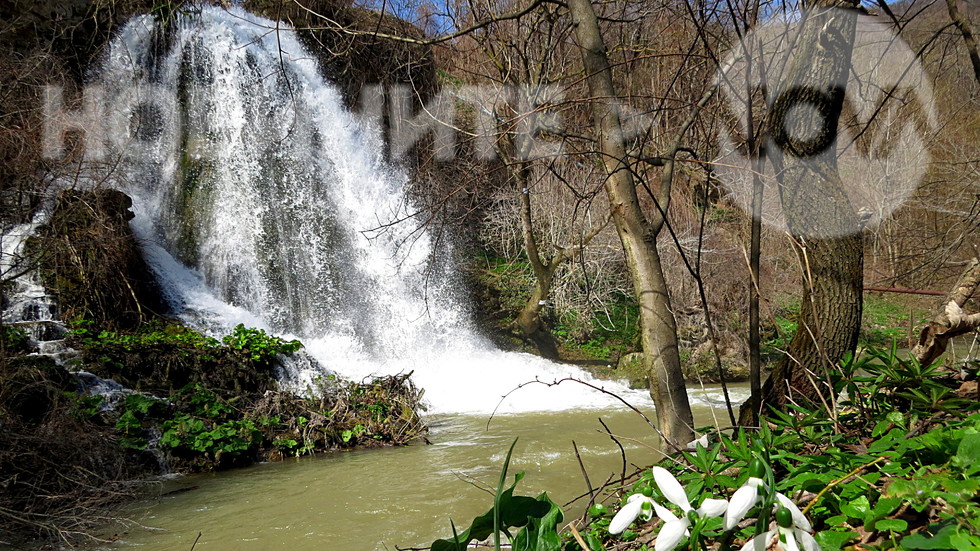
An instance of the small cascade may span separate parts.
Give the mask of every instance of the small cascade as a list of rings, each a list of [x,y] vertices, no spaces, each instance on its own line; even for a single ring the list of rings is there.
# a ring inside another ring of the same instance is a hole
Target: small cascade
[[[131,20],[112,43],[99,77],[108,104],[122,122],[111,125],[115,184],[134,198],[133,230],[145,245],[146,256],[173,306],[190,325],[213,334],[224,333],[239,322],[303,341],[314,361],[298,361],[284,367],[281,382],[302,390],[326,368],[352,379],[411,372],[435,412],[505,412],[600,407],[619,403],[608,395],[569,380],[554,388],[541,383],[573,378],[604,387],[635,402],[649,403],[648,397],[617,382],[598,382],[576,367],[556,364],[525,354],[500,352],[478,334],[455,282],[451,245],[435,242],[414,217],[405,193],[407,175],[384,162],[380,132],[344,108],[338,91],[323,79],[313,57],[287,27],[240,10],[203,6],[162,28],[149,15]]]
[[[1,316],[3,324],[21,329],[27,333],[31,340],[31,347],[39,354],[50,356],[60,363],[73,355],[73,351],[63,344],[63,339],[67,330],[60,320],[57,306],[52,298],[46,292],[36,272],[26,259],[25,249],[27,241],[37,228],[45,222],[49,214],[47,209],[41,209],[30,223],[16,225],[5,229],[0,237],[0,272],[5,280],[11,280],[11,289],[4,293]]]
[[[109,410],[134,391],[110,379],[104,379],[85,371],[73,371],[70,361],[79,353],[65,343],[68,330],[61,320],[58,306],[41,283],[37,271],[27,259],[25,249],[27,241],[37,228],[47,222],[50,212],[48,208],[41,208],[30,223],[9,227],[0,234],[0,273],[11,282],[11,290],[3,294],[3,303],[0,315],[3,325],[15,327],[24,330],[30,338],[31,355],[51,357],[58,365],[66,366],[77,382],[79,392],[101,396],[105,399],[100,405],[101,411]]]

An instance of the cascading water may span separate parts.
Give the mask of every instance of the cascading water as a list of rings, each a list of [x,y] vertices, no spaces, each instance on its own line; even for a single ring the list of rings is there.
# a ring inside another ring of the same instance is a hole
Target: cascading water
[[[499,352],[477,335],[444,267],[431,263],[433,257],[448,258],[411,217],[404,194],[405,176],[383,162],[378,132],[344,109],[338,92],[320,76],[318,66],[290,30],[240,10],[204,7],[164,27],[146,15],[130,22],[112,44],[101,77],[108,107],[117,110],[109,140],[120,163],[114,167],[114,181],[134,198],[134,231],[144,241],[147,257],[174,305],[191,324],[220,333],[239,322],[303,340],[309,353],[327,368],[357,380],[371,374],[412,372],[435,412],[491,412],[504,394],[526,381],[591,377],[577,369],[522,354]],[[509,396],[499,411],[545,410],[609,405],[611,398],[569,381],[554,389],[534,384]],[[603,386],[641,401],[649,399],[618,384],[604,381]],[[300,382],[316,375],[291,373],[289,379]]]
[[[50,355],[58,359],[63,355],[71,353],[64,347],[62,338],[67,330],[60,322],[58,310],[54,300],[46,292],[35,271],[31,269],[24,250],[28,239],[41,224],[45,223],[49,214],[48,209],[40,209],[31,222],[6,228],[0,234],[0,274],[5,280],[9,280],[12,288],[3,295],[3,303],[0,312],[4,324],[20,328],[25,331],[41,353]]]

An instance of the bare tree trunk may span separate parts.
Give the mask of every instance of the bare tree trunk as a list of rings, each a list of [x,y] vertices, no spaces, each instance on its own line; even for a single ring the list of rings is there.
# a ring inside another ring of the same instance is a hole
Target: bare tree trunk
[[[957,0],[946,0],[948,11],[951,19],[963,36],[974,71],[975,79],[980,85],[980,52],[978,46],[977,40],[972,31],[972,26],[964,13],[960,12],[957,4]]]
[[[837,166],[836,130],[843,103],[857,13],[853,10],[830,8],[855,7],[855,1],[819,0],[806,15],[793,58],[778,89],[769,120],[770,143],[766,149],[775,169],[784,214],[801,266],[803,289],[798,327],[786,355],[776,366],[763,387],[760,408],[771,407],[782,408],[790,398],[832,407],[833,397],[825,395],[822,381],[845,353],[855,349],[861,320],[863,281],[863,245],[856,214],[844,192]],[[742,407],[740,423],[755,424],[757,408]]]
[[[530,168],[524,163],[515,171],[521,188],[521,210],[522,230],[525,248],[529,261],[535,274],[535,286],[533,291],[515,321],[515,326],[523,338],[532,342],[542,356],[554,359],[559,357],[557,341],[544,324],[541,314],[551,290],[555,274],[560,264],[568,259],[559,253],[547,263],[540,257],[534,232],[529,185],[527,174]]]
[[[951,292],[943,302],[935,318],[921,331],[918,343],[912,348],[911,355],[922,364],[927,365],[937,360],[945,352],[949,339],[980,329],[980,313],[968,314],[962,310],[971,297],[975,295],[980,284],[980,260],[974,258],[970,262]]]
[[[640,337],[646,365],[650,375],[650,393],[656,405],[660,430],[668,444],[682,445],[693,439],[693,418],[681,371],[675,321],[656,243],[657,237],[665,221],[659,213],[655,221],[648,220],[640,208],[632,172],[626,162],[626,153],[609,63],[597,19],[590,0],[570,0],[568,4],[571,14],[587,77],[597,143],[607,175],[605,186],[614,222],[623,245],[640,313]]]
[[[551,359],[559,359],[558,342],[545,325],[541,312],[544,308],[552,287],[554,270],[549,267],[546,274],[536,276],[535,286],[527,301],[515,320],[514,324],[521,337],[533,344],[542,356]]]

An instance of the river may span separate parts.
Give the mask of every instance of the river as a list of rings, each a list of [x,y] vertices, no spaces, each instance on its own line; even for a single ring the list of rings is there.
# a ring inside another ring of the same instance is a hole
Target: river
[[[587,499],[568,504],[589,491],[572,447],[574,440],[594,488],[611,479],[615,485],[623,471],[623,459],[618,447],[597,421],[601,418],[626,450],[626,475],[659,459],[656,434],[638,414],[624,407],[501,415],[491,419],[486,415],[436,415],[428,417],[430,445],[418,444],[396,448],[342,452],[262,464],[248,468],[213,474],[184,476],[162,482],[153,492],[157,495],[124,511],[142,526],[132,526],[117,534],[119,541],[100,550],[142,549],[148,551],[190,550],[199,535],[195,551],[261,551],[277,549],[296,551],[369,551],[428,546],[434,539],[451,536],[450,518],[461,531],[473,517],[491,508],[493,496],[481,488],[495,487],[508,446],[517,437],[510,473],[526,472],[515,494],[535,496],[544,491],[566,511],[566,520],[583,512]],[[727,424],[719,390],[710,388],[706,392],[692,391],[698,425]],[[747,389],[742,384],[732,390],[735,399],[744,399]],[[650,417],[654,416],[649,403],[640,407]]]

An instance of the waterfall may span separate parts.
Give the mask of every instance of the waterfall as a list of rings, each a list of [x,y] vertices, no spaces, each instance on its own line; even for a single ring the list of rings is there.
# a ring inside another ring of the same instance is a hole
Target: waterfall
[[[133,227],[170,302],[190,325],[218,334],[239,322],[302,341],[321,366],[356,380],[375,374],[412,373],[434,412],[489,412],[520,383],[575,377],[602,386],[635,402],[649,403],[649,398],[616,382],[597,382],[581,370],[524,354],[501,352],[478,335],[454,282],[448,245],[436,245],[424,227],[420,227],[405,196],[406,174],[384,162],[380,132],[344,108],[338,91],[322,78],[318,65],[290,30],[237,8],[202,7],[164,27],[146,15],[129,22],[112,43],[98,79],[113,117],[109,124],[113,183],[135,199]],[[566,382],[554,388],[534,383],[511,394],[501,405],[502,412],[608,406],[618,402],[581,384]],[[318,374],[310,363],[283,377],[299,386]]]

